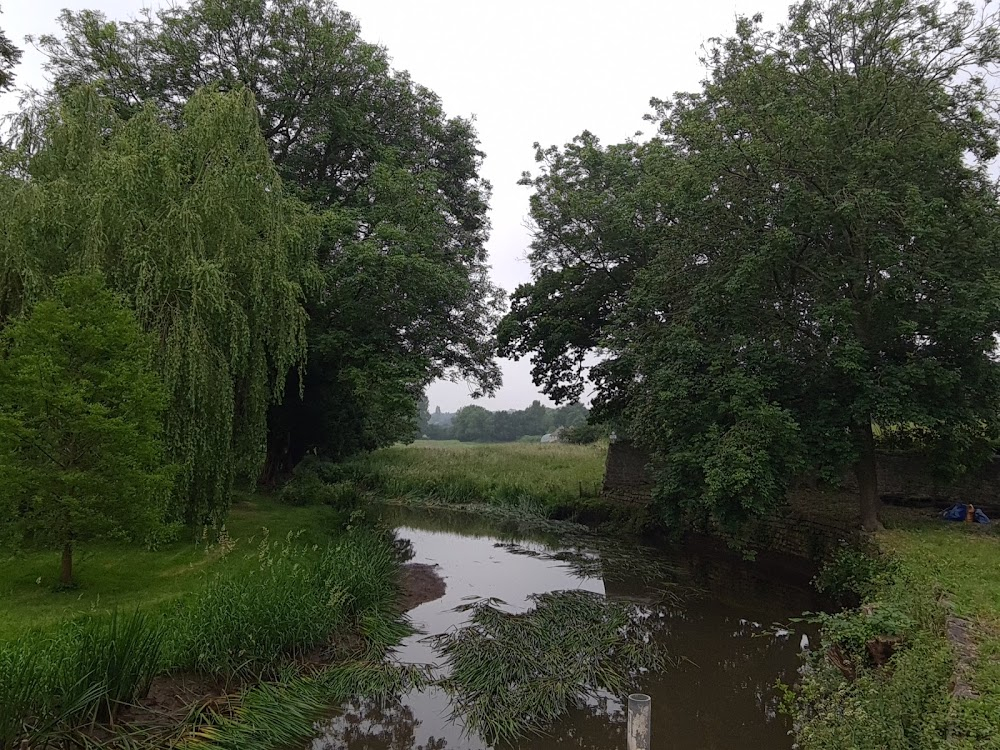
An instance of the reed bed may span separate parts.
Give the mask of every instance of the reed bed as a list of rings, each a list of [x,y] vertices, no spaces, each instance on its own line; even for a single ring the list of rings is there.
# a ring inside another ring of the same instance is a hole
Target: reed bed
[[[53,628],[33,630],[0,644],[0,750],[16,750],[25,741],[34,749],[88,741],[95,726],[113,726],[120,709],[142,701],[156,676],[173,671],[195,672],[229,689],[248,688],[243,715],[267,701],[298,669],[295,660],[322,648],[334,648],[337,637],[362,638],[369,655],[380,654],[408,631],[397,610],[399,563],[388,534],[368,529],[356,529],[329,546],[305,545],[292,536],[278,543],[262,541],[255,552],[254,566],[236,558],[200,590],[156,613],[118,611],[85,616]],[[299,721],[291,710],[284,714],[284,727],[296,722],[303,733],[321,713],[315,703],[309,719]],[[308,678],[289,693],[309,697]],[[262,709],[261,722],[279,714]],[[268,687],[264,680],[276,680],[278,685]]]

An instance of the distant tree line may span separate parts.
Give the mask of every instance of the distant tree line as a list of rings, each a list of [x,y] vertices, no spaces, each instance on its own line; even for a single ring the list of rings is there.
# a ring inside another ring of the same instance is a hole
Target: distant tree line
[[[579,402],[550,409],[536,400],[524,410],[491,411],[477,405],[469,405],[452,414],[441,412],[439,407],[433,415],[425,410],[421,420],[421,436],[433,440],[459,440],[463,442],[513,442],[521,440],[537,441],[544,435],[559,432],[561,437],[565,432],[570,439],[578,435],[582,442],[592,442],[590,436],[597,440],[601,433],[599,428],[586,429],[589,410]]]

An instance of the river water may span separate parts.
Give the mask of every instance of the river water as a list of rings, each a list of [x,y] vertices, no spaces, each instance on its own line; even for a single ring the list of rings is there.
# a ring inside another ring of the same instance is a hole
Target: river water
[[[807,637],[778,626],[817,605],[802,576],[770,576],[736,557],[690,549],[652,548],[597,536],[566,533],[524,533],[511,523],[493,523],[467,515],[386,509],[400,539],[410,540],[414,562],[435,565],[448,586],[443,597],[411,609],[410,618],[421,632],[406,639],[394,655],[401,663],[440,664],[442,660],[426,637],[463,625],[468,614],[454,610],[472,597],[497,597],[511,611],[523,611],[530,606],[529,595],[571,589],[590,591],[647,608],[660,623],[655,632],[673,662],[662,671],[641,676],[634,690],[651,695],[654,750],[788,750],[793,746],[788,718],[777,712],[780,696],[776,682],[794,683]],[[309,750],[481,750],[489,746],[451,719],[448,696],[438,689],[410,693],[387,707],[359,700],[342,708],[335,717],[318,725]],[[612,695],[568,713],[545,737],[527,736],[516,745],[531,750],[570,748],[625,749],[625,717],[622,706]]]

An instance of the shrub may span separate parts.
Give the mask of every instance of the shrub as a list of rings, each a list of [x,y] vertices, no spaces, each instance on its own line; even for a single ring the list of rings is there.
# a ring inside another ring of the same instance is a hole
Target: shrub
[[[813,582],[817,590],[842,601],[852,601],[856,603],[874,596],[877,590],[891,578],[897,570],[897,563],[889,556],[880,551],[871,541],[859,541],[853,544],[845,544],[837,548],[825,562]]]
[[[795,716],[796,745],[804,750],[839,750],[844,747],[859,750],[930,750],[942,747],[948,721],[950,683],[954,666],[952,653],[944,636],[944,617],[935,590],[922,578],[893,561],[890,575],[876,575],[879,600],[853,611],[821,616],[822,646],[809,655],[797,693],[790,694],[786,709]],[[878,664],[866,646],[882,637],[894,643],[888,663]]]
[[[559,432],[559,437],[562,442],[574,444],[592,444],[598,441],[609,437],[610,431],[606,425],[599,425],[585,423],[564,428]]]

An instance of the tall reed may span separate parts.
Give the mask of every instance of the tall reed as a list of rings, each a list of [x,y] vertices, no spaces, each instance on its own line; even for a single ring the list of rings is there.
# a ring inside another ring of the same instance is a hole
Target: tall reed
[[[51,632],[33,631],[12,642],[0,644],[0,749],[15,748],[25,739],[34,747],[41,747],[54,736],[102,721],[111,721],[122,706],[133,704],[145,696],[154,677],[160,670],[164,629],[158,622],[140,612],[125,614],[115,612],[109,615],[84,617],[70,622]]]
[[[367,614],[388,612],[397,596],[398,566],[388,540],[369,530],[355,530],[339,543],[325,548],[298,544],[293,536],[279,543],[262,540],[250,566],[239,566],[216,577],[204,589],[179,603],[173,617],[176,627],[171,641],[170,665],[236,681],[274,678],[280,665],[289,657],[301,657],[329,642],[331,635],[366,622]]]

